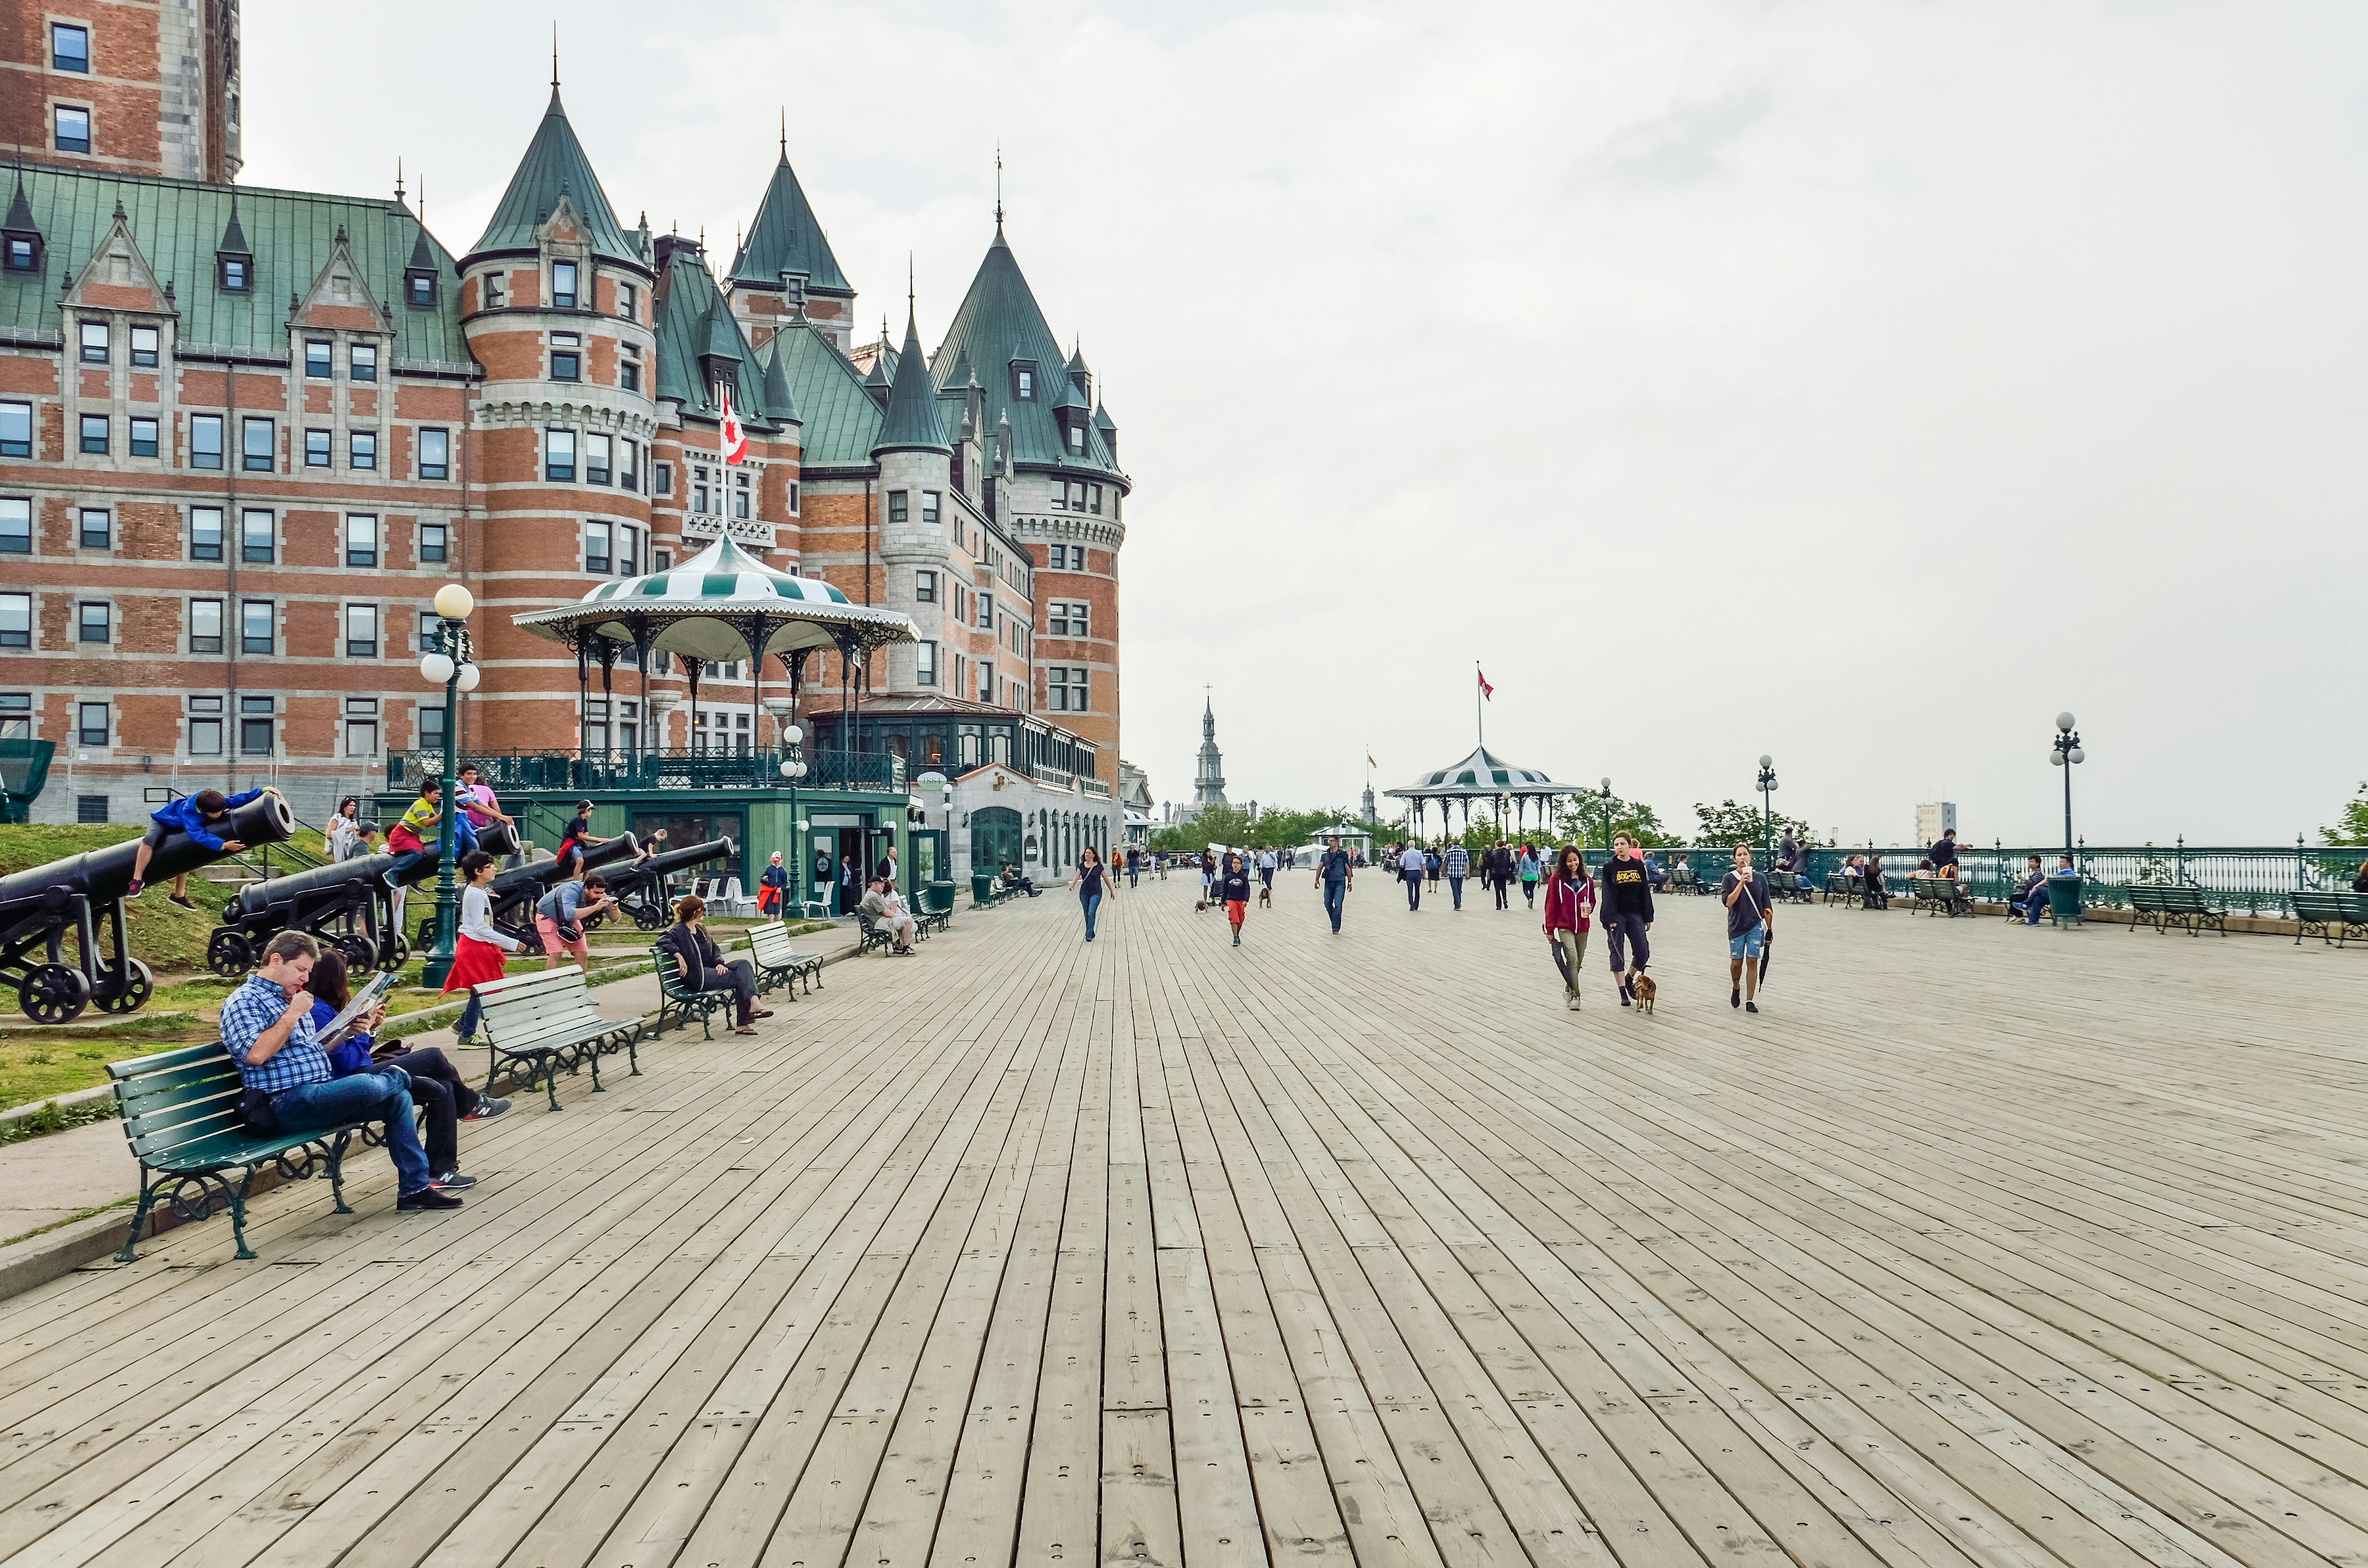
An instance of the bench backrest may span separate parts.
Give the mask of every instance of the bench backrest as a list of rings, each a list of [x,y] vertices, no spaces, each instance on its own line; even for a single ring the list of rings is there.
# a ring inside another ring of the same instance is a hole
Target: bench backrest
[[[495,1040],[524,1039],[562,1026],[600,1018],[589,994],[583,971],[571,963],[558,969],[510,977],[471,988],[484,1006],[484,1024]]]
[[[689,994],[693,992],[679,971],[677,956],[664,947],[654,944],[651,949],[663,994],[670,995]]]
[[[143,1159],[224,1132],[245,1131],[241,1110],[243,1084],[237,1067],[219,1041],[108,1064],[108,1070],[134,1156]]]
[[[778,920],[749,926],[746,932],[752,955],[763,963],[771,964],[796,958],[785,924]]]

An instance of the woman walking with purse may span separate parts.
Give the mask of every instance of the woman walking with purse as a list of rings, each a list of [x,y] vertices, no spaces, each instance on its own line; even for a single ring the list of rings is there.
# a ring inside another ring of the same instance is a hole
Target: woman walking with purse
[[[1098,852],[1089,844],[1084,849],[1069,884],[1079,895],[1085,927],[1085,940],[1089,943],[1095,939],[1097,916],[1106,891],[1107,881]]]

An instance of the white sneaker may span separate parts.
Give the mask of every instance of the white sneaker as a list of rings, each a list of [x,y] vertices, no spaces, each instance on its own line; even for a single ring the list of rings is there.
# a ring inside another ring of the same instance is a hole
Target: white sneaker
[[[1580,999],[1577,994],[1567,997],[1566,1004],[1566,1010],[1577,1011],[1581,1010],[1581,1004]]]

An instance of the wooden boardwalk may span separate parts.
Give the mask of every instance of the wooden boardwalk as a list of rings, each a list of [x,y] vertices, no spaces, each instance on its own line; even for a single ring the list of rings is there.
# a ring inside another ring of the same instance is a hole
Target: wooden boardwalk
[[[850,962],[749,1039],[671,1036],[610,1093],[464,1129],[465,1164],[484,1180],[456,1216],[397,1216],[384,1160],[369,1156],[349,1218],[311,1183],[264,1199],[256,1264],[232,1263],[223,1221],[178,1230],[131,1268],[87,1270],[0,1304],[0,1559],[26,1564],[694,1568],[1144,1563],[2255,1565],[2368,1564],[2368,953],[2271,940],[2056,931],[1819,908],[1783,911],[1766,1014],[1730,1011],[1718,915],[1706,900],[1664,902],[1656,1017],[1619,1010],[1594,954],[1587,1012],[1564,1011],[1533,915],[1424,908],[1368,880],[1335,938],[1299,874],[1236,952],[1180,878],[1121,898],[1089,948],[1064,895],[962,916],[916,960]]]

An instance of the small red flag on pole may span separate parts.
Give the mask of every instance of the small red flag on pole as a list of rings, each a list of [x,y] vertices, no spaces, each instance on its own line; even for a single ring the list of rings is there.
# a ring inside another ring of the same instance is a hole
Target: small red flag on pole
[[[1486,680],[1485,675],[1475,665],[1475,674],[1478,677],[1479,688],[1485,698],[1493,699],[1493,686]]]

